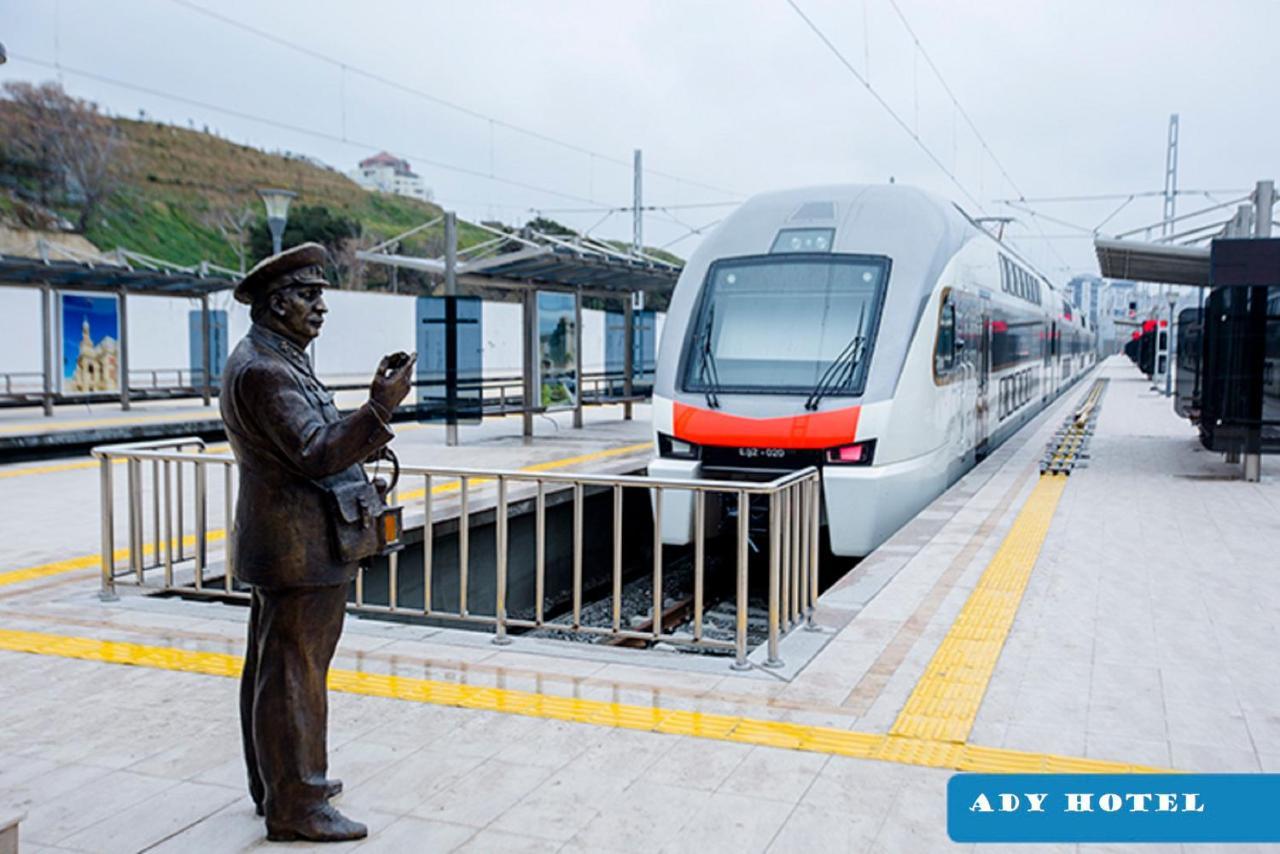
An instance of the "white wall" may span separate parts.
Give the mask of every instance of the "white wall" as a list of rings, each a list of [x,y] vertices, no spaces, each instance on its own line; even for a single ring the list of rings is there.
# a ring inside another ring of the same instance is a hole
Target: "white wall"
[[[327,289],[324,297],[329,310],[323,330],[314,345],[314,364],[317,374],[323,377],[355,376],[361,378],[371,378],[381,356],[398,351],[413,352],[416,348],[416,301],[412,296]]]
[[[329,310],[323,332],[314,347],[316,371],[324,378],[371,376],[381,356],[400,349],[411,353],[416,347],[416,306],[414,296],[332,290],[324,293]],[[129,370],[189,368],[188,312],[199,309],[199,300],[134,295],[128,299]],[[0,288],[0,372],[40,372],[40,295],[36,289]],[[482,314],[486,376],[517,375],[521,372],[521,306],[517,303],[485,302]],[[605,311],[583,309],[583,370],[591,373],[605,368]],[[211,297],[211,308],[229,311],[229,347],[233,349],[250,327],[248,307],[236,303],[228,291]],[[664,316],[658,315],[659,336]]]
[[[40,295],[37,290],[21,288],[0,288],[0,372],[42,372],[40,320],[41,316]]]

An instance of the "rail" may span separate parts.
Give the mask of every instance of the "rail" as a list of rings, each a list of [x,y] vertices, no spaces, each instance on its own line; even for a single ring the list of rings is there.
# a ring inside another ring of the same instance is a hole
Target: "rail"
[[[798,625],[812,622],[818,596],[820,476],[813,466],[765,482],[663,479],[645,476],[401,465],[401,481],[390,503],[412,497],[404,512],[422,511],[421,604],[400,602],[400,553],[393,552],[386,560],[387,603],[367,602],[366,585],[371,569],[359,567],[349,612],[435,619],[493,626],[495,644],[508,644],[511,630],[533,630],[652,642],[733,652],[735,669],[748,669],[751,554],[759,548],[767,565],[767,666],[780,666],[779,639]],[[223,520],[234,520],[235,457],[207,452],[202,441],[189,437],[158,442],[103,446],[92,451],[100,463],[102,531],[101,595],[105,599],[115,599],[117,582],[200,596],[246,598],[250,595],[233,579],[234,522],[224,530],[209,530],[210,487],[221,468]],[[651,612],[624,615],[625,558],[624,552],[626,490],[645,490],[653,503],[643,511],[652,527]],[[611,496],[611,562],[607,585],[608,619],[599,624],[583,619],[588,589],[584,579],[584,508],[588,495]],[[732,542],[734,624],[732,641],[707,636],[708,543],[715,534],[709,506],[714,495]],[[547,598],[548,498],[559,493],[571,503],[569,603],[562,614],[551,614]],[[508,611],[511,518],[531,510],[534,519],[533,606],[530,616],[512,617]],[[664,578],[672,551],[693,562],[689,630],[677,631],[664,621]],[[441,607],[433,545],[442,523],[457,519],[456,597]],[[663,544],[662,504],[669,499],[690,501],[693,539],[688,547]],[[469,545],[477,516],[493,509],[493,566],[476,567]],[[116,501],[113,467],[119,462],[128,468],[123,510],[129,546],[122,554],[115,549]],[[471,607],[468,581],[477,572],[492,572],[493,613]],[[208,546],[218,539],[225,545],[221,578],[211,577]],[[192,468],[190,534],[184,524],[183,469]],[[768,522],[762,539],[752,528],[752,504]],[[457,494],[456,516],[439,499],[445,491]],[[631,616],[650,619],[649,628],[640,631],[629,622]],[[144,471],[151,467],[150,514],[147,508]],[[149,570],[163,569],[158,584]],[[182,549],[188,540],[192,547],[188,557]],[[406,491],[417,480],[422,490]]]

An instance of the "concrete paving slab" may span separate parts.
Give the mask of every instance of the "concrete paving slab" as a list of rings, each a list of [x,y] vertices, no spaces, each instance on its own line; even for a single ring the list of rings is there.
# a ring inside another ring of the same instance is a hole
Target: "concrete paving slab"
[[[1262,559],[1280,545],[1273,521],[1280,497],[1275,485],[1209,480],[1223,465],[1197,450],[1192,434],[1122,364],[1112,362],[1090,468],[1074,473],[1063,493],[969,737],[970,743],[1034,756],[1048,753],[1192,770],[1280,769],[1280,666],[1273,660],[1277,632],[1267,605],[1280,591]],[[724,740],[704,734],[677,735],[342,693],[332,695],[332,768],[349,786],[338,805],[371,824],[371,840],[339,849],[394,850],[429,839],[438,850],[678,851],[696,850],[951,850],[942,816],[948,770]],[[597,649],[544,640],[500,650],[475,633],[351,620],[335,666],[359,671],[648,709],[734,715],[769,724],[781,741],[787,726],[820,726],[879,738],[888,731],[1004,538],[1035,480],[1034,460],[1083,385],[1019,434],[826,595],[822,605],[838,616],[790,671],[732,673],[723,661],[673,667],[680,655]],[[0,651],[0,696],[11,698],[0,733],[0,807],[14,803],[32,814],[23,835],[35,845],[102,844],[115,851],[159,843],[156,850],[248,851],[262,836],[244,791],[235,730],[235,679]],[[91,569],[51,588],[32,583],[0,587],[2,627],[237,655],[242,644],[243,608],[130,596],[110,605],[96,601]],[[69,492],[95,485],[93,470],[73,469],[0,478],[0,495],[39,503],[41,477]],[[44,522],[31,521],[43,542],[0,546],[4,561],[37,552],[50,561],[68,547]],[[490,455],[529,453],[495,439]]]

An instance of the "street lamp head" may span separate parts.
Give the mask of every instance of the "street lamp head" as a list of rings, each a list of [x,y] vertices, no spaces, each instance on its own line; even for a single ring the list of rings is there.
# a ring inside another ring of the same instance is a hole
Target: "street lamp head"
[[[286,220],[291,200],[296,197],[296,193],[282,189],[260,188],[258,192],[266,206],[268,219],[275,219]]]
[[[0,43],[0,65],[4,64],[7,60],[7,55],[4,47],[2,43]]]
[[[1175,306],[1178,300],[1179,296],[1174,290],[1170,290],[1166,296],[1167,302],[1171,309]]]

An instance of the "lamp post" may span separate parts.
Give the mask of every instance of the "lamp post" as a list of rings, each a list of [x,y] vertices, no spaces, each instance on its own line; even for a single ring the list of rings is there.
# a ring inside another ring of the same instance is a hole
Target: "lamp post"
[[[1178,295],[1172,286],[1166,295],[1169,310],[1168,327],[1168,334],[1166,350],[1166,358],[1165,385],[1164,396],[1169,397],[1172,393],[1172,375],[1174,368],[1174,358],[1175,354],[1174,335],[1175,330],[1174,319],[1174,312],[1178,299]]]
[[[296,193],[281,189],[261,188],[257,191],[262,198],[266,207],[268,227],[272,236],[273,254],[279,254],[282,250],[282,238],[287,220],[289,206]]]

